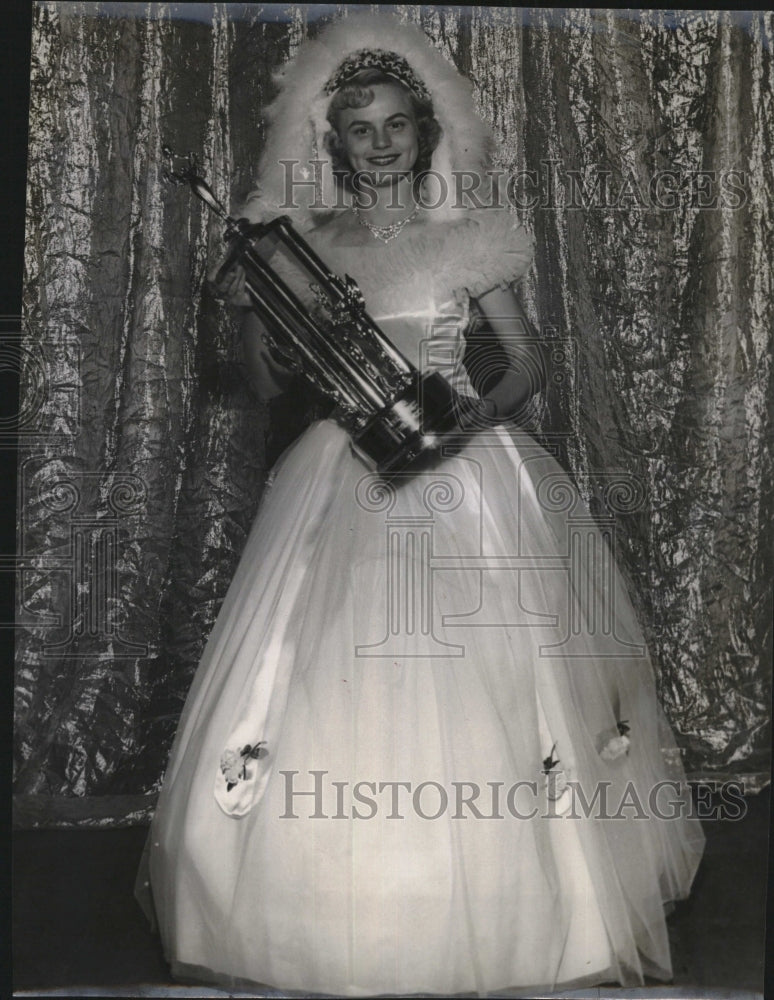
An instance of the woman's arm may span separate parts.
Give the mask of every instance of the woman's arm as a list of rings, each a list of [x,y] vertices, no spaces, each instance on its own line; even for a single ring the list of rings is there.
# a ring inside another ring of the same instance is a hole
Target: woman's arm
[[[533,328],[515,294],[509,287],[505,289],[497,287],[479,297],[477,301],[490,326],[508,359],[509,365],[496,385],[487,391],[483,398],[488,416],[505,420],[516,415],[529,398],[544,388],[545,374],[539,347],[535,342]]]

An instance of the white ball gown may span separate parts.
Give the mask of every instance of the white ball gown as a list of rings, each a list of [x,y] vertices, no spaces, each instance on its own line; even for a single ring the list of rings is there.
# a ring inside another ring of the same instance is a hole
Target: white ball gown
[[[346,433],[330,420],[313,424],[280,458],[187,699],[148,842],[150,884],[165,951],[176,977],[224,985],[349,996],[529,990],[672,976],[663,904],[688,893],[704,844],[699,824],[686,816],[684,776],[658,708],[652,672],[630,602],[605,544],[555,460],[526,433],[501,428],[480,435],[435,470],[385,490],[352,453]],[[469,297],[521,275],[530,260],[530,243],[505,214],[480,211],[453,222],[408,226],[394,243],[346,248],[327,243],[324,227],[307,236],[332,269],[356,278],[372,316],[414,364],[448,371],[462,350]],[[626,720],[628,752],[616,729]],[[557,490],[576,505],[556,504]]]

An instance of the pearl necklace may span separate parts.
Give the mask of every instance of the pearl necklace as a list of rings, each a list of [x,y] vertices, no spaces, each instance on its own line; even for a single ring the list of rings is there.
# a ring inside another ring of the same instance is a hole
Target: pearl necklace
[[[393,239],[412,221],[416,218],[419,212],[420,206],[417,204],[412,212],[405,218],[395,223],[385,226],[374,225],[364,218],[360,211],[359,206],[353,204],[352,209],[358,220],[361,224],[371,232],[374,237],[385,243],[389,243]]]

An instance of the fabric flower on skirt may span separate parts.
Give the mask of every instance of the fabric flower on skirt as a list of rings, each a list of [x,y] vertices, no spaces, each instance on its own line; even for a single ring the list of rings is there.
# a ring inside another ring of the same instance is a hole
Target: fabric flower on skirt
[[[595,742],[600,758],[609,763],[619,761],[628,755],[631,744],[631,740],[628,734],[630,729],[626,720],[617,722],[616,727],[603,731],[597,735]]]

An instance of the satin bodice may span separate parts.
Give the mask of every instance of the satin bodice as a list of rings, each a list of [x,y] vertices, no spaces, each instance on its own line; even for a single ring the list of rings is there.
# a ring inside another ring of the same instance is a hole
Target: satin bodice
[[[470,297],[466,289],[453,287],[439,241],[440,227],[432,226],[433,233],[418,231],[414,237],[385,244],[374,239],[373,243],[355,246],[343,246],[329,241],[324,229],[310,231],[304,237],[335,274],[352,277],[360,289],[370,315],[398,350],[421,371],[439,371],[460,392],[470,395],[473,391],[462,362],[465,349],[465,333],[470,321]],[[294,279],[296,292],[308,303],[313,299],[311,291]],[[420,258],[424,266],[416,266]]]

